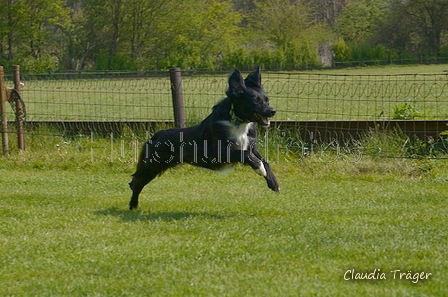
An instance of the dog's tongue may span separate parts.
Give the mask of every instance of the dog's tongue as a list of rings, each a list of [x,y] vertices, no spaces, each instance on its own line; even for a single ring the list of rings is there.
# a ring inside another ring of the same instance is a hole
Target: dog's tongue
[[[262,121],[265,126],[269,126],[270,125],[270,121],[268,117],[265,117],[261,116],[260,119],[261,117]]]

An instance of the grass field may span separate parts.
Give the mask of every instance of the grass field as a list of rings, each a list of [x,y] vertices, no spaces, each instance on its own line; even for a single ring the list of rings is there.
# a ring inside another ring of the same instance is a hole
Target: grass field
[[[394,108],[398,107],[415,109],[413,115],[406,119],[444,119],[448,118],[447,105],[448,91],[446,65],[427,65],[423,66],[406,66],[370,67],[339,70],[306,71],[298,72],[263,72],[263,82],[265,89],[277,111],[276,120],[357,120],[390,119],[394,118]],[[173,116],[169,78],[167,72],[167,77],[66,80],[27,80],[21,91],[26,104],[29,120],[170,120]],[[184,103],[188,122],[195,123],[209,114],[212,106],[225,96],[228,73],[218,75],[183,76]]]
[[[224,175],[188,166],[172,169],[142,191],[140,208],[133,212],[126,210],[130,192],[127,183],[134,168],[132,163],[92,162],[87,152],[66,158],[54,152],[31,152],[0,159],[0,214],[1,222],[0,245],[0,296],[306,296],[445,296],[448,290],[447,233],[448,206],[447,179],[448,162],[441,160],[391,160],[364,158],[356,163],[340,161],[327,163],[311,157],[296,163],[272,164],[282,188],[280,194],[270,191],[263,180],[248,168],[239,165],[235,172]],[[383,272],[386,279],[354,280],[356,273],[371,274],[376,271],[377,279]]]

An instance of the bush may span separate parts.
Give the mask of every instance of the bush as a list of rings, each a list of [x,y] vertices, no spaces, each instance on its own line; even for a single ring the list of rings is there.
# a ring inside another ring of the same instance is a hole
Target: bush
[[[297,68],[321,66],[317,56],[317,48],[313,48],[309,43],[293,42],[281,48],[279,47],[267,46],[263,48],[258,47],[253,49],[245,48],[237,48],[229,51],[223,55],[222,64],[223,68],[228,68],[235,67],[241,69],[251,69],[255,65],[259,65],[266,70],[277,70],[291,68]]]
[[[441,57],[448,57],[448,45],[445,45],[440,47],[440,51],[439,52]]]
[[[97,58],[93,68],[96,70],[134,70],[137,68],[135,64],[132,59],[128,56],[123,54],[117,54],[113,56],[108,55],[108,54],[103,52],[99,54]]]
[[[347,45],[343,38],[339,38],[337,42],[333,43],[332,48],[333,51],[335,55],[334,58],[335,61],[352,61],[353,59],[353,52],[352,48]]]
[[[416,105],[405,103],[400,104],[396,105],[392,108],[394,109],[393,119],[396,120],[412,120],[418,117],[422,116],[420,112],[415,106]]]
[[[381,64],[388,63],[393,59],[397,59],[399,56],[395,50],[387,48],[385,45],[380,44],[373,46],[367,44],[361,45],[357,45],[345,42],[343,38],[339,38],[339,40],[332,45],[332,49],[335,55],[334,57],[334,61],[339,62],[351,62],[355,61],[358,65],[365,66],[361,64],[368,62],[372,63],[373,60],[377,64]]]

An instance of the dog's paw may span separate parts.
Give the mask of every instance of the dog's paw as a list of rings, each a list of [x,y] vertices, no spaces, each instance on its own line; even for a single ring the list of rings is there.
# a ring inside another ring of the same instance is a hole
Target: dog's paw
[[[129,203],[129,210],[133,210],[137,208],[138,206],[138,202],[136,203],[132,201]]]
[[[280,191],[280,188],[275,176],[273,175],[268,175],[266,178],[267,183],[268,187],[274,191]]]

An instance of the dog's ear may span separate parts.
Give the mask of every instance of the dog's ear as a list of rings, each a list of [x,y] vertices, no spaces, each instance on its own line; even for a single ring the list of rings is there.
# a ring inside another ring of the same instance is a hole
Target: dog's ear
[[[261,71],[260,66],[257,66],[255,70],[249,74],[245,80],[245,85],[248,87],[262,88],[261,79]]]
[[[229,87],[226,93],[227,96],[232,98],[236,98],[241,97],[241,96],[246,88],[243,77],[242,76],[239,70],[235,69],[232,73],[229,78]]]

